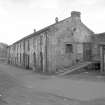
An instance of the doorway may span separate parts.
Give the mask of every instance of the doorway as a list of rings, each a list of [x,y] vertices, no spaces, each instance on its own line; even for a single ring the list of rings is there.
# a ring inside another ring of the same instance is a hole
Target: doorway
[[[92,54],[91,45],[90,43],[84,43],[83,46],[84,44],[83,51],[83,55],[84,61],[91,61]]]
[[[25,68],[28,69],[29,69],[29,55],[27,54],[25,54]]]
[[[40,52],[40,71],[43,72],[43,54],[44,53]]]
[[[33,56],[33,70],[35,71],[37,69],[36,66],[36,53],[34,51]]]

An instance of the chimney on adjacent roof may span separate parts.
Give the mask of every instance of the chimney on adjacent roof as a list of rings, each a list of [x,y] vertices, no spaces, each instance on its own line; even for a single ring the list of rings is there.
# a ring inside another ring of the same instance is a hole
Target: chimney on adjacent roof
[[[57,18],[56,16],[55,21],[57,24],[59,20],[58,21],[58,17]]]
[[[81,17],[81,13],[77,11],[72,11],[71,13],[71,17],[80,18]]]
[[[34,34],[36,31],[36,29],[34,29]]]

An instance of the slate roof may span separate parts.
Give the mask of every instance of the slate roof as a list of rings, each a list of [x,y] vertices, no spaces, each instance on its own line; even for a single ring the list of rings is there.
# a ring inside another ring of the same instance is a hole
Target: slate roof
[[[57,24],[59,24],[59,23],[64,21],[68,19],[68,18],[72,18],[70,17],[64,19],[60,21],[59,21],[56,23],[50,25],[38,31],[24,37],[12,44],[12,45],[17,43],[25,39],[32,37],[36,35],[38,35],[43,32],[49,30],[50,28],[51,27]],[[95,33],[84,24],[81,22],[81,24],[83,24],[83,25],[86,29],[92,33]]]
[[[92,36],[93,42],[97,44],[101,44],[105,45],[105,32],[103,33],[95,34]]]
[[[71,17],[69,17],[67,18],[62,20],[57,22],[57,23],[52,24],[40,30],[26,36],[22,38],[14,43],[12,44],[15,44],[23,40],[31,37],[35,35],[37,35],[43,32],[48,30],[48,29],[56,24],[60,24],[59,23],[64,21],[69,18]]]

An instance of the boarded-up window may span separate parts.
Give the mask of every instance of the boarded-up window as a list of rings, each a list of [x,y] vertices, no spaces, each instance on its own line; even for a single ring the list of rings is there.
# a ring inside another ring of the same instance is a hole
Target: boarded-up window
[[[81,44],[77,44],[77,53],[81,54],[82,52],[83,54],[83,45]]]
[[[66,44],[66,51],[65,49],[66,53],[73,53],[73,45],[71,44]]]

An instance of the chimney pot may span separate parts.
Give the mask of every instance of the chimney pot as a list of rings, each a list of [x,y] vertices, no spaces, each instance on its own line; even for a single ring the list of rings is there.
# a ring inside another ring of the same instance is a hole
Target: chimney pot
[[[36,31],[36,29],[34,29],[34,34]]]
[[[55,21],[57,24],[59,20],[58,21],[58,17],[57,18],[56,16]]]

